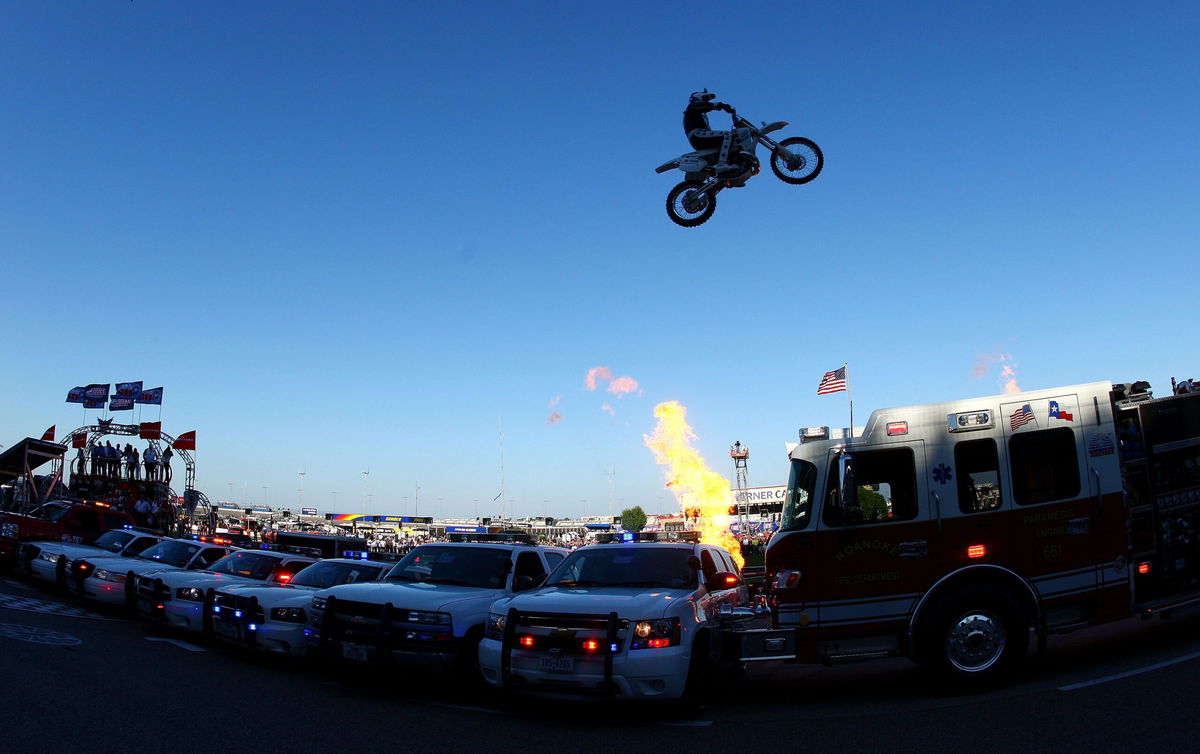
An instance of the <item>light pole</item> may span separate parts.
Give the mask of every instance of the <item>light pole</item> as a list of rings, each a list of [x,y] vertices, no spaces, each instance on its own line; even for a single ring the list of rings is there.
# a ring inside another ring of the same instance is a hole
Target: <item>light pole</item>
[[[337,508],[336,499],[337,493],[336,491],[331,491],[333,510],[336,514]]]
[[[362,472],[363,480],[362,494],[363,514],[366,515],[367,511],[367,504],[366,500],[367,496],[367,478],[370,472],[369,471],[369,467]]]
[[[262,486],[263,494],[263,505],[269,509],[268,496],[268,492],[269,486]]]
[[[298,492],[299,494],[298,507],[303,508],[303,494],[304,478],[307,472],[303,470],[300,472],[298,472],[299,480],[299,487]]]

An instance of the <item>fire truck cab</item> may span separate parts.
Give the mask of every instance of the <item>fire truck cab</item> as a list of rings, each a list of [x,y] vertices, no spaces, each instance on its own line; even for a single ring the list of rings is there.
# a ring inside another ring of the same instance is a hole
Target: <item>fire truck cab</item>
[[[1011,672],[1027,654],[1031,628],[1043,649],[1046,636],[1139,614],[1148,615],[1200,600],[1200,393],[1152,399],[1148,384],[1096,382],[1044,390],[874,411],[860,434],[838,440],[825,427],[801,430],[801,443],[789,445],[790,477],[780,531],[771,541],[765,558],[772,585],[774,630],[744,631],[734,643],[743,660],[772,659],[833,663],[904,655],[948,678],[959,688],[988,686]]]

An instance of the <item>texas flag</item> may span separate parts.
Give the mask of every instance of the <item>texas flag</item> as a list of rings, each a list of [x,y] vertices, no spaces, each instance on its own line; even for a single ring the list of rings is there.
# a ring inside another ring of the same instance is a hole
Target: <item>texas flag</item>
[[[1049,418],[1054,418],[1066,421],[1073,421],[1073,414],[1064,410],[1060,409],[1059,405],[1057,401],[1049,401]]]

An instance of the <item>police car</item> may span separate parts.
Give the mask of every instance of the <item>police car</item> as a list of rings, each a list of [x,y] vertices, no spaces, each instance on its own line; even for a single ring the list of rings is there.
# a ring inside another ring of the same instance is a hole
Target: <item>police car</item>
[[[134,580],[139,576],[169,570],[198,570],[206,568],[230,553],[233,548],[222,539],[192,537],[162,540],[134,556],[110,556],[90,555],[79,560],[76,571],[83,577],[69,580],[67,585],[87,598],[115,606],[134,606]]]
[[[163,537],[153,533],[126,528],[109,531],[101,535],[90,545],[48,541],[22,543],[18,550],[18,561],[22,570],[40,580],[65,586],[71,581],[81,577],[77,564],[83,558],[112,556],[135,555],[162,541]]]
[[[299,657],[307,653],[306,630],[313,592],[333,586],[376,581],[396,563],[371,560],[367,552],[346,552],[347,557],[325,559],[307,566],[286,583],[280,584],[224,586],[216,589],[211,609],[213,633],[219,640],[248,648]]]
[[[317,561],[316,557],[269,549],[254,550],[236,550],[201,571],[172,570],[137,576],[135,583],[136,610],[139,614],[152,620],[187,631],[202,632],[206,630],[212,600],[217,588],[236,584],[271,583],[287,583],[297,572]]]
[[[479,666],[485,682],[497,688],[555,695],[625,699],[676,699],[695,689],[719,665],[721,613],[745,608],[749,596],[730,553],[719,547],[700,543],[640,541],[628,533],[609,542],[576,549],[536,590],[500,599],[492,606],[485,637],[479,648]]]
[[[483,635],[490,605],[498,598],[534,588],[546,574],[565,558],[567,550],[536,545],[525,535],[450,535],[459,541],[423,544],[413,549],[391,569],[379,584],[347,584],[316,592],[311,605],[309,643],[321,655],[357,662],[392,660],[442,669],[455,668],[470,673],[475,667],[477,643]]]

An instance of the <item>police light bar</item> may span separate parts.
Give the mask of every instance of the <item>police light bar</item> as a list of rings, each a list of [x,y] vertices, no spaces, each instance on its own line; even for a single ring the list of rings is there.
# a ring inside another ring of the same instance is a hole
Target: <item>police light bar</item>
[[[642,542],[652,542],[659,541],[656,532],[632,532],[624,531],[614,533],[598,534],[596,537],[596,544]]]
[[[472,532],[450,532],[446,535],[449,542],[465,542],[484,543],[489,542],[504,543],[535,544],[531,534],[523,532],[476,533]]]
[[[990,429],[995,426],[992,410],[977,410],[973,411],[948,414],[947,423],[949,432],[961,432]]]
[[[827,439],[830,437],[830,428],[827,426],[822,426],[818,427],[807,427],[799,429],[799,435],[801,442],[806,442]]]
[[[370,558],[371,553],[367,551],[361,551],[347,550],[342,553],[342,558],[366,560]]]

